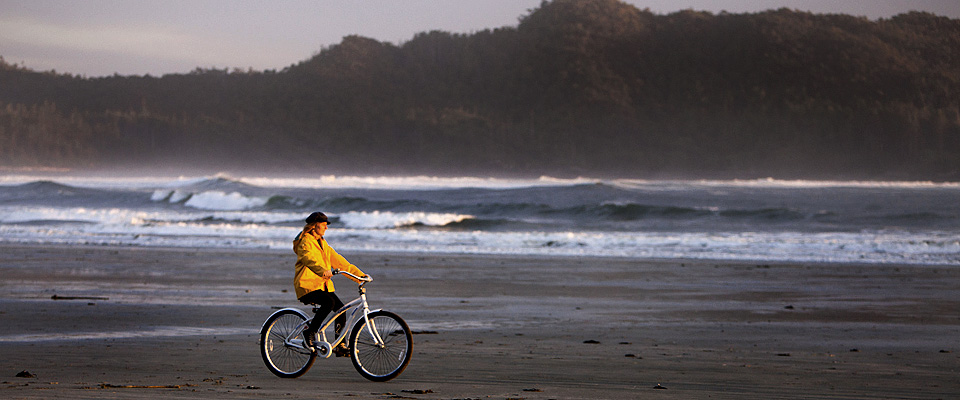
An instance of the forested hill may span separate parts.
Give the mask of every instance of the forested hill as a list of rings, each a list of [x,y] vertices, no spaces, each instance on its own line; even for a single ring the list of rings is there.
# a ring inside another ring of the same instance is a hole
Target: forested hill
[[[464,34],[422,32],[399,46],[352,35],[301,63],[276,71],[204,70],[160,77],[120,76],[89,78],[31,70],[4,62],[0,67],[0,166],[48,166],[81,168],[170,166],[320,173],[545,174],[639,177],[727,177],[960,179],[960,20],[915,12],[877,21],[844,15],[820,15],[781,9],[755,14],[715,14],[691,11],[660,15],[613,0],[570,1],[556,0],[522,15],[517,26]]]

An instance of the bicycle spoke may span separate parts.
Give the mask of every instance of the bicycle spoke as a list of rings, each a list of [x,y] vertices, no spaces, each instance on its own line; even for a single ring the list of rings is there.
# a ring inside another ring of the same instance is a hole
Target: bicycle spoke
[[[369,326],[363,319],[354,326],[356,331],[352,335],[354,365],[360,373],[369,379],[377,381],[389,380],[398,375],[406,366],[409,360],[412,344],[409,329],[395,314],[383,311],[372,313],[369,317]]]
[[[302,342],[303,338],[301,330],[305,317],[295,311],[284,311],[275,315],[267,323],[261,339],[261,354],[265,363],[274,374],[283,377],[296,377],[302,375],[312,364],[316,356],[310,350],[295,344],[294,340]]]

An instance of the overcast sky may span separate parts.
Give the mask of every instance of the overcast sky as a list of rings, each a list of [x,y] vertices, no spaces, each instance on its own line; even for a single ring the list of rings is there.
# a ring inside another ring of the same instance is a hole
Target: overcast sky
[[[415,33],[436,30],[464,33],[505,26],[517,26],[518,18],[539,6],[541,0],[327,0],[323,1],[293,0],[267,1],[241,0],[0,0],[0,55],[9,63],[22,64],[31,69],[89,76],[185,73],[199,67],[205,68],[280,69],[309,58],[325,46],[338,43],[346,35],[356,34],[397,44],[410,40]],[[628,0],[630,4],[662,14],[688,9],[736,13],[753,12],[784,7],[817,13],[841,13],[878,19],[913,10],[925,11],[952,18],[960,18],[960,0]]]

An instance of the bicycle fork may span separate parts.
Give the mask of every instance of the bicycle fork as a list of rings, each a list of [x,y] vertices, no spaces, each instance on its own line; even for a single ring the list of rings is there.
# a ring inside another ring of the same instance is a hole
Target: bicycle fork
[[[373,339],[376,345],[381,348],[381,349],[385,347],[385,342],[380,335],[373,322],[369,319],[369,315],[370,311],[366,300],[365,291],[361,291],[361,295],[363,307],[363,317],[365,321],[365,325],[369,333]]]

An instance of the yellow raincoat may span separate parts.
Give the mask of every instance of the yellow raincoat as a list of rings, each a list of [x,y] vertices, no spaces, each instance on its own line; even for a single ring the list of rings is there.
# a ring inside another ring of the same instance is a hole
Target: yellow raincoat
[[[335,288],[331,279],[324,279],[322,276],[326,270],[336,269],[349,272],[361,277],[367,275],[336,252],[322,237],[317,237],[310,233],[302,231],[293,241],[293,250],[298,256],[295,266],[295,291],[298,299],[310,292],[321,289],[328,292],[334,292]]]

